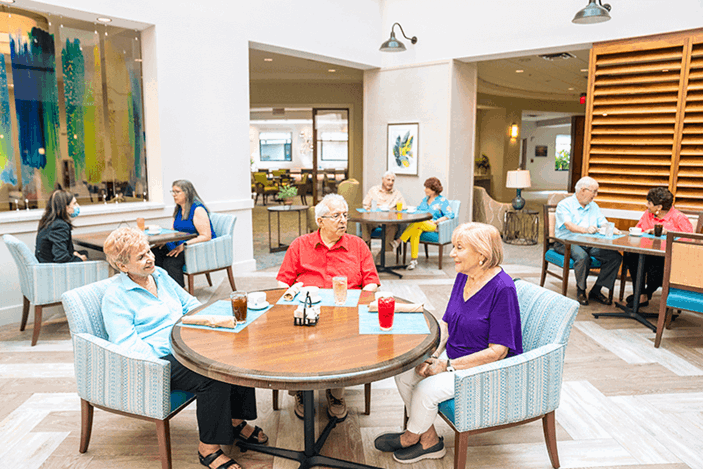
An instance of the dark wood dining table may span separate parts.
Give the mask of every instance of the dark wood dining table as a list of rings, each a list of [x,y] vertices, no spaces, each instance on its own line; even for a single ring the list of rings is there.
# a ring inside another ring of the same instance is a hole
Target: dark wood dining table
[[[633,236],[625,232],[623,237],[610,238],[591,236],[584,234],[572,234],[562,237],[557,237],[556,241],[563,243],[565,247],[564,259],[570,259],[571,245],[576,245],[628,252],[638,254],[638,268],[633,287],[633,307],[628,307],[626,302],[615,302],[616,306],[624,311],[621,312],[591,313],[595,318],[602,317],[616,317],[634,319],[655,332],[657,327],[646,319],[644,315],[639,312],[640,296],[644,286],[644,260],[646,255],[665,257],[665,238],[655,238],[647,235]],[[566,270],[569,262],[564,262]],[[568,274],[568,269],[564,274]]]
[[[107,238],[113,230],[108,231],[103,231],[73,235],[72,238],[75,245],[91,249],[102,252],[104,244]],[[163,232],[159,234],[151,235],[147,233],[149,244],[152,246],[170,242],[183,241],[197,237],[197,234],[188,233],[176,231],[174,232],[169,230],[168,232]]]
[[[432,214],[425,212],[411,212],[403,211],[389,210],[387,211],[350,212],[349,221],[354,222],[368,224],[381,224],[381,237],[382,243],[380,259],[380,264],[376,266],[379,273],[384,272],[392,274],[402,278],[402,275],[394,271],[394,270],[407,267],[403,265],[393,266],[386,266],[385,256],[386,236],[386,225],[395,224],[402,224],[418,222],[432,219]]]
[[[414,367],[426,360],[438,346],[440,335],[437,320],[426,310],[424,314],[430,334],[360,334],[358,307],[322,306],[318,325],[311,327],[293,325],[295,305],[276,305],[285,289],[267,290],[267,301],[274,306],[238,333],[185,327],[177,323],[171,335],[174,356],[185,366],[202,375],[224,382],[257,388],[302,391],[304,410],[304,452],[243,442],[236,442],[243,449],[252,450],[300,462],[300,468],[322,466],[350,469],[372,469],[367,465],[320,455],[324,442],[338,422],[332,417],[315,442],[313,390],[344,387],[368,383],[394,376]],[[373,299],[373,292],[362,292],[358,304],[369,304]],[[207,306],[206,305],[187,314],[195,314]]]

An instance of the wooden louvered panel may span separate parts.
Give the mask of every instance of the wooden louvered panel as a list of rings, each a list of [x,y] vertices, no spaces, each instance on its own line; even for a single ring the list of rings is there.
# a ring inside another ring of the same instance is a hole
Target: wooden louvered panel
[[[671,147],[645,147],[641,148],[629,147],[599,146],[596,145],[591,148],[591,153],[594,154],[627,155],[664,155],[671,156]]]
[[[613,76],[620,75],[627,75],[650,72],[659,72],[664,73],[680,69],[681,65],[681,58],[680,54],[676,61],[670,61],[650,63],[646,63],[638,65],[630,65],[606,67],[601,68],[596,71],[596,76],[609,75]]]
[[[634,105],[632,104],[651,103],[677,103],[677,93],[669,93],[665,94],[661,93],[656,94],[646,94],[635,96],[624,96],[620,95],[612,96],[602,96],[594,98],[594,105],[599,106],[625,104]],[[703,94],[701,98],[703,101]]]
[[[698,102],[694,102],[692,103],[687,103],[686,108],[686,112],[703,112],[703,103]]]
[[[644,126],[660,124],[675,124],[675,119],[672,115],[652,116],[612,116],[592,115],[592,125],[612,125],[616,124],[631,125]]]
[[[624,187],[641,186],[646,187],[648,189],[655,186],[668,185],[668,177],[659,177],[651,176],[651,177],[640,175],[631,175],[623,171],[618,175],[608,175],[597,178],[600,185],[604,185],[611,184]]]
[[[638,165],[642,165],[642,159],[638,156],[629,158],[623,155],[616,156],[618,157],[597,155],[593,154],[590,159],[591,165],[601,164],[602,165],[612,165],[616,166],[625,165],[631,166]],[[668,168],[671,166],[671,159],[667,156],[656,157],[651,156],[647,158],[647,164],[654,166],[662,166]]]
[[[679,171],[678,173],[679,179],[684,178],[703,178],[703,167],[679,167]],[[700,181],[703,183],[703,179]]]
[[[596,145],[600,144],[605,145],[672,145],[674,142],[673,136],[645,136],[641,137],[635,136],[631,136],[627,137],[623,136],[593,136],[591,140],[591,144]]]
[[[703,133],[703,125],[686,125],[684,128],[684,134],[688,134]]]
[[[703,134],[699,133],[695,133],[694,136],[686,137],[685,135],[682,140],[682,145],[699,145],[703,144]]]
[[[594,96],[598,96],[613,95],[617,96],[652,93],[678,92],[678,83],[673,82],[669,83],[659,83],[643,85],[602,86],[594,91]]]
[[[626,64],[631,64],[641,62],[645,62],[664,61],[678,58],[680,59],[682,55],[681,48],[675,47],[674,48],[666,49],[643,51],[638,53],[626,52],[618,54],[610,54],[600,57],[597,62],[597,66],[604,66]]]
[[[669,126],[665,125],[651,125],[647,127],[631,126],[595,126],[592,130],[592,135],[637,135],[660,134],[673,134],[674,128],[673,124]]]
[[[631,114],[654,113],[668,113],[672,114],[676,113],[676,102],[664,104],[642,104],[640,105],[634,104],[630,106],[593,106],[593,114],[604,113],[616,115]]]
[[[689,76],[694,79],[696,80],[700,80],[703,79],[703,71],[699,70],[692,70]]]
[[[677,83],[679,79],[679,72],[669,72],[665,73],[659,72],[655,74],[645,74],[622,77],[611,77],[605,78],[603,77],[596,80],[596,86],[613,85],[622,85],[626,83],[631,84],[659,83],[672,82]]]
[[[703,115],[686,115],[684,118],[684,123],[687,124],[699,123],[703,123]]]

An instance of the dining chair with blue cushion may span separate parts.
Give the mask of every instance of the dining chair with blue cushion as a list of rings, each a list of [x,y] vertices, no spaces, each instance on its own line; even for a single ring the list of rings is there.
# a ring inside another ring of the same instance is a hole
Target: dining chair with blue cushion
[[[465,469],[469,436],[489,431],[502,429],[535,421],[541,419],[548,453],[553,467],[559,469],[556,435],[555,410],[559,407],[565,353],[570,332],[580,305],[575,301],[531,283],[519,279],[515,281],[520,308],[523,354],[473,368],[455,371],[455,397],[439,404],[439,413],[455,432],[455,469]]]
[[[564,255],[557,252],[553,247],[556,241],[555,234],[555,219],[556,205],[550,205],[548,204],[544,206],[544,225],[542,266],[540,286],[544,286],[546,280],[546,276],[550,275],[562,280],[562,295],[566,296],[568,288],[569,277],[569,273],[574,267],[574,260],[570,258],[567,265],[564,261]],[[591,263],[589,276],[597,276],[602,263],[591,255]],[[549,270],[549,264],[553,264],[561,268],[561,273],[554,272]],[[612,302],[613,296],[613,289],[609,289],[609,301]],[[621,286],[621,292],[624,287]],[[622,282],[625,281],[623,277]]]
[[[228,214],[211,213],[210,218],[216,237],[209,241],[186,246],[184,253],[185,257],[184,273],[188,278],[188,292],[192,295],[194,291],[194,275],[205,274],[209,285],[213,286],[210,273],[221,270],[226,270],[232,291],[236,290],[232,267],[233,259],[233,233],[236,220],[236,216]]]
[[[68,290],[107,278],[109,273],[108,263],[101,261],[92,261],[65,263],[40,263],[30,249],[20,239],[8,234],[4,234],[3,239],[15,262],[19,273],[20,287],[23,297],[23,313],[19,331],[24,331],[28,319],[30,304],[34,304],[34,328],[31,343],[32,347],[37,343],[41,328],[43,308],[60,304],[62,294]]]
[[[703,263],[703,234],[668,232],[666,239],[664,274],[661,299],[655,339],[655,348],[660,346],[663,330],[671,322],[671,315],[674,309],[703,313],[703,271],[700,267]]]
[[[94,408],[155,423],[162,469],[171,469],[171,450],[169,420],[196,398],[194,394],[170,388],[170,365],[168,361],[137,354],[127,348],[109,342],[103,319],[101,306],[104,293],[113,282],[120,281],[118,275],[108,279],[68,291],[61,296],[68,321],[73,343],[74,363],[78,393],[81,400],[81,431],[79,453],[86,453],[90,442]]]
[[[428,249],[428,245],[436,245],[439,249],[439,257],[438,262],[440,271],[442,268],[442,262],[444,246],[451,244],[451,240],[453,232],[459,225],[459,214],[461,203],[459,200],[449,200],[449,203],[456,217],[446,220],[439,223],[435,232],[423,232],[420,237],[420,243],[424,245],[426,258],[429,258]],[[405,264],[406,259],[407,243],[404,243],[403,250],[403,264]]]

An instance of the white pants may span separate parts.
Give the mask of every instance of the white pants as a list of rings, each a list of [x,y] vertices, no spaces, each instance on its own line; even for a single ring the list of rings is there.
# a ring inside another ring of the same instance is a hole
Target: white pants
[[[427,431],[433,423],[438,413],[438,404],[454,397],[454,373],[444,372],[425,378],[418,375],[414,368],[394,377],[409,416],[407,430],[415,434],[421,434]],[[439,358],[446,359],[446,353],[443,353]]]

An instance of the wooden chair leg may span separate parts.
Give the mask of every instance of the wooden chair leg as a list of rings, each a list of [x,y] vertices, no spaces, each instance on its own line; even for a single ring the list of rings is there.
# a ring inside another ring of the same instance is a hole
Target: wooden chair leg
[[[443,245],[440,244],[439,247],[439,270],[442,270],[442,266],[443,250],[444,249]]]
[[[171,469],[172,465],[171,456],[171,448],[169,424],[169,420],[156,420],[157,437],[159,446],[159,457],[160,455],[162,469]]]
[[[565,250],[562,271],[562,295],[565,296],[567,295],[568,283],[569,272],[570,258],[571,244],[565,244]]]
[[[31,346],[36,345],[40,334],[42,322],[42,305],[35,305],[34,325],[32,338],[31,341]]]
[[[468,450],[469,434],[468,432],[461,433],[459,432],[455,432],[455,448],[454,469],[465,469]]]
[[[279,390],[272,390],[272,398],[273,410],[275,411],[279,410]]]
[[[365,415],[370,415],[371,399],[371,383],[367,383],[364,385],[365,399]]]
[[[542,286],[543,287],[546,280],[548,264],[549,263],[545,260],[543,260],[542,270],[541,275],[540,286]]]
[[[85,453],[87,450],[90,442],[92,427],[94,408],[88,401],[81,399],[81,430],[79,450],[80,453]]]
[[[205,274],[206,276],[207,281],[209,286],[212,287],[213,285],[210,273],[209,272]]]
[[[233,273],[232,267],[231,266],[226,269],[230,285],[232,289],[232,291],[236,291],[236,287],[234,278]]]
[[[187,291],[192,295],[194,295],[194,276],[193,274],[189,274],[188,276],[187,274],[188,280],[188,287]]]
[[[24,331],[25,329],[28,318],[30,305],[30,301],[25,297],[23,297],[23,311],[22,318],[20,326],[20,331]]]
[[[666,298],[662,296],[660,300],[661,304],[657,322],[656,333],[654,345],[657,349],[660,345],[661,341],[664,327],[665,327],[665,320],[670,308],[666,307]]]
[[[548,452],[552,466],[556,469],[560,467],[557,448],[555,417],[555,412],[553,411],[546,414],[543,418],[543,429]]]

